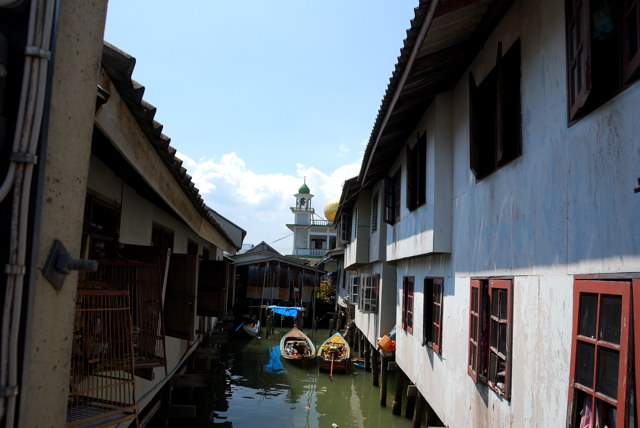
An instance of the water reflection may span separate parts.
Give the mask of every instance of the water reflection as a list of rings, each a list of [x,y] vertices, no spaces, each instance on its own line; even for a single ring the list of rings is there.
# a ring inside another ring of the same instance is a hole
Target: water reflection
[[[391,407],[380,407],[380,389],[372,386],[371,374],[360,369],[351,367],[346,374],[335,374],[331,379],[326,372],[319,372],[316,361],[306,362],[304,367],[297,362],[280,359],[279,340],[287,330],[283,329],[268,339],[245,339],[226,344],[213,386],[198,397],[198,426],[231,428],[254,427],[301,427],[310,428],[338,426],[343,427],[411,427],[411,420],[391,415]],[[387,402],[392,403],[393,375],[390,372]],[[328,336],[328,331],[318,331],[318,341]]]

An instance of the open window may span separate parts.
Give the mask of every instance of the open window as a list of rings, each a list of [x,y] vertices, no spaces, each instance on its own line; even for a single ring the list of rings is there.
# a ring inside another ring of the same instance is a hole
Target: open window
[[[385,177],[385,198],[384,221],[389,224],[394,224],[400,220],[400,210],[401,188],[401,171],[399,168],[392,177]]]
[[[426,203],[426,132],[418,136],[416,144],[407,150],[407,208],[411,211]]]
[[[165,323],[167,335],[188,340],[192,340],[195,332],[195,322],[197,298],[196,294],[198,279],[198,267],[199,259],[197,255],[176,254],[172,254],[170,260],[167,282],[167,287],[165,303]]]
[[[424,279],[424,302],[423,309],[424,313],[423,332],[423,344],[433,349],[436,353],[441,353],[442,329],[442,324],[443,290],[444,278],[430,278],[428,277]]]
[[[204,260],[200,262],[200,269],[198,281],[197,315],[206,316],[211,316],[221,318],[225,315],[226,311],[227,294],[230,287],[228,281],[232,267],[229,262],[223,261]],[[286,286],[286,281],[282,284]]]
[[[409,333],[413,333],[413,327],[414,299],[414,277],[403,276],[402,299],[402,328]]]
[[[481,83],[477,84],[472,73],[469,74],[470,138],[470,168],[477,179],[481,179],[520,156],[522,152],[521,135],[520,65],[520,43],[519,38],[503,56],[501,42],[498,45],[496,65]]]
[[[568,87],[568,114],[570,123],[576,121],[614,96],[626,87],[637,80],[640,74],[640,11],[637,0],[566,0],[567,83]]]
[[[468,373],[475,382],[485,383],[498,394],[506,399],[510,399],[511,379],[512,327],[512,306],[513,284],[512,279],[471,279],[470,290],[468,356]]]

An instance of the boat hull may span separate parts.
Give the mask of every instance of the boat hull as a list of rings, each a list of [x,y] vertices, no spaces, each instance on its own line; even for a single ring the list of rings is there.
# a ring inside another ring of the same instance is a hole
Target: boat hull
[[[280,343],[280,348],[281,356],[285,359],[293,361],[301,361],[313,359],[316,351],[313,343],[307,335],[296,327],[295,327],[283,336]]]
[[[318,349],[318,358],[320,370],[324,370],[332,372],[346,372],[348,366],[348,362],[350,358],[350,346],[339,332],[333,335],[320,345]]]

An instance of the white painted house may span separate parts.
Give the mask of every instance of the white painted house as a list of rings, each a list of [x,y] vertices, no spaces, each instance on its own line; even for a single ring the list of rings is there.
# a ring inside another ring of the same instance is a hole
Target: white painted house
[[[398,326],[396,362],[439,418],[447,427],[481,427],[636,426],[639,412],[636,387],[640,381],[640,321],[640,195],[637,188],[640,171],[640,86],[640,8],[635,1],[488,0],[432,1],[420,1],[378,115],[363,160],[356,193],[342,208],[341,222],[358,210],[358,229],[345,249],[345,268],[354,267],[360,274],[379,273],[390,264],[395,270],[395,322]],[[373,344],[375,339],[368,315],[358,306],[356,323]],[[377,231],[369,227],[377,197],[381,221]],[[375,318],[383,319],[389,304],[381,292]],[[379,259],[373,259],[378,238],[385,240]]]

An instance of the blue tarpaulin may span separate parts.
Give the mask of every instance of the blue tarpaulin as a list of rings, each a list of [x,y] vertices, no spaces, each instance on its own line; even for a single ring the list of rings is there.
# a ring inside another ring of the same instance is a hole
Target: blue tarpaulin
[[[280,354],[281,356],[279,345],[276,345],[270,348],[270,359],[266,365],[264,366],[264,370],[269,373],[281,374],[286,372],[284,369],[280,360]]]
[[[299,311],[302,311],[303,308],[299,307],[287,307],[281,306],[271,305],[266,307],[268,308],[266,309],[273,311],[273,312],[284,316],[295,317],[297,316]]]

